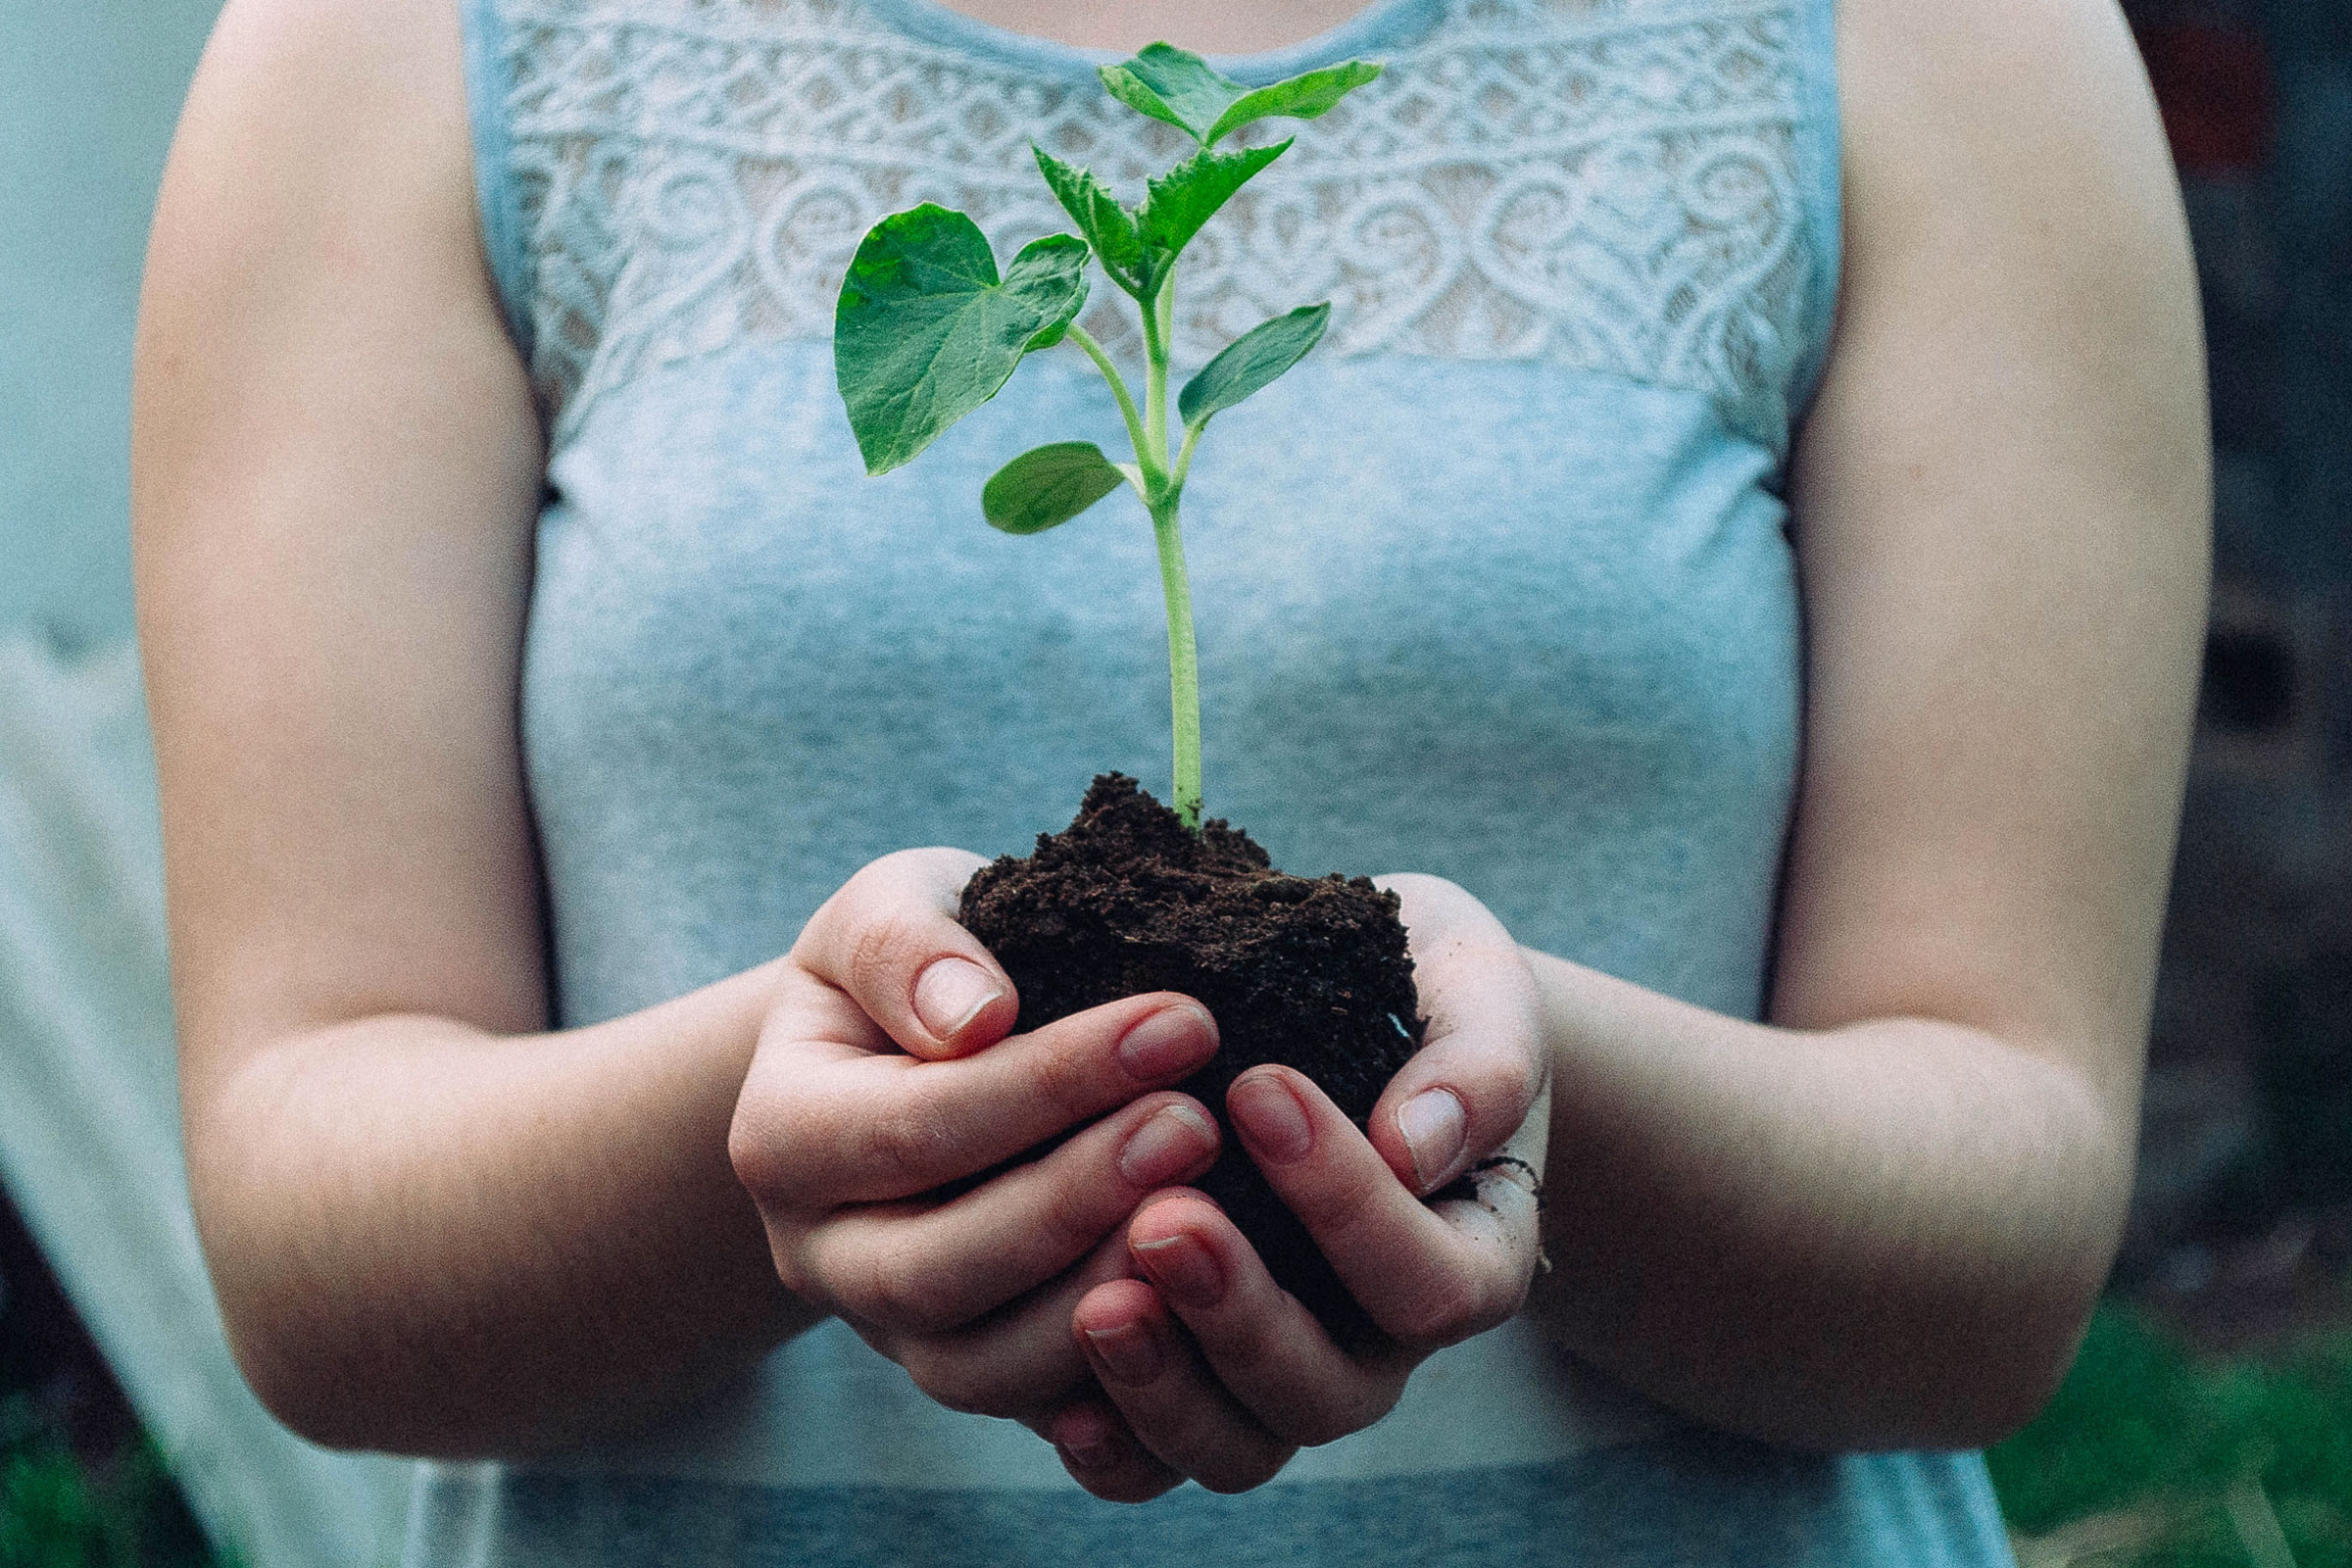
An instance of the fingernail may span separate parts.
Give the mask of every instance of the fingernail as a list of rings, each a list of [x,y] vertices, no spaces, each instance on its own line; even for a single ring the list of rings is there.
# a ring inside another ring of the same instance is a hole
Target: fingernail
[[[1065,1443],[1060,1446],[1062,1451],[1074,1465],[1082,1469],[1099,1470],[1109,1467],[1117,1457],[1115,1449],[1108,1442],[1098,1441],[1083,1443]]]
[[[1304,1109],[1284,1083],[1272,1075],[1248,1076],[1234,1083],[1228,1094],[1228,1109],[1253,1153],[1285,1164],[1303,1157],[1312,1147],[1312,1131]]]
[[[1070,1460],[1082,1468],[1102,1469],[1114,1463],[1119,1455],[1112,1440],[1110,1423],[1092,1411],[1078,1411],[1064,1416],[1055,1429],[1055,1446]]]
[[[1175,1304],[1197,1308],[1215,1307],[1226,1290],[1222,1269],[1207,1249],[1194,1236],[1181,1232],[1158,1241],[1134,1243],[1133,1250],[1154,1286]]]
[[[1119,1156],[1120,1173],[1132,1186],[1153,1188],[1176,1183],[1204,1167],[1214,1156],[1217,1135],[1213,1122],[1193,1106],[1182,1102],[1170,1103],[1147,1119],[1129,1137]]]
[[[1102,1331],[1086,1330],[1087,1344],[1106,1374],[1114,1381],[1131,1387],[1149,1384],[1159,1376],[1165,1361],[1157,1333],[1148,1324],[1140,1321]]]
[[[923,969],[914,987],[913,1005],[920,1022],[942,1043],[950,1041],[1003,992],[991,973],[971,961],[956,957],[942,957]]]
[[[1460,1101],[1449,1091],[1434,1088],[1413,1097],[1398,1110],[1397,1125],[1411,1157],[1420,1191],[1425,1193],[1441,1183],[1462,1152],[1466,1134],[1466,1116]]]
[[[1181,1077],[1206,1061],[1217,1050],[1217,1038],[1213,1022],[1201,1008],[1176,1004],[1155,1011],[1129,1028],[1116,1047],[1123,1069],[1138,1080],[1157,1083]]]

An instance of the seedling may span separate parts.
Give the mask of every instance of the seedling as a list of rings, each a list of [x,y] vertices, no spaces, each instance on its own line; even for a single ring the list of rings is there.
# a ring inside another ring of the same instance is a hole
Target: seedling
[[[1171,452],[1167,397],[1176,267],[1186,246],[1231,197],[1293,144],[1220,151],[1216,144],[1235,130],[1269,117],[1313,120],[1380,74],[1380,66],[1354,60],[1251,89],[1217,73],[1199,56],[1158,41],[1122,64],[1099,68],[1105,89],[1127,106],[1187,132],[1199,150],[1149,183],[1140,207],[1126,208],[1093,172],[1064,163],[1032,144],[1041,174],[1081,232],[1044,237],[1023,247],[1001,273],[984,234],[967,215],[928,203],[884,219],[863,237],[838,298],[835,333],[837,382],[869,475],[900,467],[1003,387],[1025,356],[1066,341],[1087,354],[1113,393],[1133,447],[1129,462],[1114,462],[1091,441],[1063,441],[1037,447],[1011,460],[985,483],[980,501],[987,522],[1010,534],[1036,534],[1078,516],[1124,483],[1142,501],[1154,532],[1169,633],[1175,811],[1197,833],[1201,821],[1200,716],[1194,626],[1181,534],[1180,502],[1199,440],[1212,417],[1272,383],[1314,347],[1329,320],[1329,302],[1302,307],[1252,327],[1194,375],[1175,400],[1183,436]],[[1118,367],[1076,319],[1087,298],[1090,255],[1137,307],[1146,358],[1141,410]]]

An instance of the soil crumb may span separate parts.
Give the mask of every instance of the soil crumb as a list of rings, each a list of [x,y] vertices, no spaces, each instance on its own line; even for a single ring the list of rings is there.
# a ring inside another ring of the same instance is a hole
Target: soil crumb
[[[1182,1087],[1216,1112],[1226,1142],[1216,1164],[1197,1185],[1223,1206],[1280,1282],[1322,1319],[1344,1346],[1362,1342],[1372,1328],[1291,1212],[1272,1193],[1243,1151],[1225,1111],[1225,1091],[1237,1074],[1262,1062],[1286,1063],[1311,1077],[1361,1129],[1388,1082],[1419,1047],[1423,1033],[1397,898],[1361,877],[1299,878],[1271,868],[1268,854],[1244,832],[1214,818],[1197,836],[1131,778],[1113,773],[1096,777],[1068,830],[1039,837],[1033,856],[1001,858],[975,874],[963,894],[959,919],[993,951],[1020,992],[1022,1031],[1122,997],[1162,990],[1185,993],[1205,1004],[1219,1025],[1220,1054]]]

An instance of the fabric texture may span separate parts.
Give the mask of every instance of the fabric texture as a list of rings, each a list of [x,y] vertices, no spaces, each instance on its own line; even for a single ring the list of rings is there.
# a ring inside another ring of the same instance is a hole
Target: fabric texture
[[[1180,372],[1263,317],[1330,297],[1327,343],[1204,437],[1185,499],[1200,641],[1207,801],[1296,872],[1427,870],[1461,882],[1523,941],[1708,1007],[1757,1015],[1798,752],[1799,605],[1780,488],[1789,436],[1828,343],[1838,263],[1836,101],[1828,0],[1380,0],[1331,35],[1222,67],[1256,81],[1354,55],[1383,59],[1387,74],[1312,125],[1188,252],[1177,285]],[[977,516],[982,480],[1037,440],[1118,438],[1113,400],[1076,350],[1048,352],[908,467],[866,479],[834,389],[829,329],[841,271],[873,220],[925,199],[972,211],[1000,252],[1067,225],[1035,173],[1029,142],[1096,167],[1128,196],[1180,150],[1168,130],[1109,104],[1086,52],[987,27],[924,0],[466,0],[485,235],[551,435],[523,673],[522,742],[548,883],[559,1015],[575,1025],[637,1009],[774,956],[830,891],[876,855],[923,843],[1012,853],[1066,821],[1093,773],[1168,774],[1165,652],[1150,532],[1128,497],[1032,540],[994,535]],[[1524,1320],[1432,1357],[1387,1421],[1299,1458],[1257,1492],[1120,1508],[1089,1499],[1025,1430],[940,1409],[837,1321],[801,1335],[737,1391],[672,1429],[558,1461],[425,1469],[410,1539],[414,1564],[1331,1561],[1997,1564],[2007,1555],[1975,1455],[1800,1456],[1701,1432],[1551,1351]],[[1134,343],[1101,286],[1088,323],[1119,355]]]
[[[1194,363],[1300,299],[1336,301],[1327,355],[1396,354],[1575,366],[1710,393],[1747,434],[1785,433],[1793,360],[1825,331],[1835,236],[1819,230],[1803,141],[1821,128],[1807,70],[1806,10],[1788,0],[1382,0],[1335,35],[1232,65],[1248,80],[1352,54],[1379,55],[1389,73],[1299,137],[1278,172],[1244,191],[1186,254],[1176,352]],[[800,0],[723,5],[519,0],[502,9],[515,76],[498,114],[481,117],[485,165],[509,161],[513,181],[484,208],[502,280],[524,270],[511,238],[517,220],[530,232],[530,325],[542,393],[561,438],[603,393],[655,366],[756,338],[827,337],[840,278],[859,236],[885,214],[928,200],[965,209],[999,244],[1068,226],[1036,172],[1032,142],[1135,191],[1187,145],[1182,133],[1116,104],[1096,83],[1093,55],[985,28],[924,0]],[[1136,343],[1133,320],[1105,288],[1085,324],[1115,351]],[[1283,121],[1247,128],[1234,145],[1264,144],[1298,128]]]

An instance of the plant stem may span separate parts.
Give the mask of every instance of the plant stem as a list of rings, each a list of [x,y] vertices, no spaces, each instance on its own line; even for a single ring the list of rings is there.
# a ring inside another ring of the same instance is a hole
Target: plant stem
[[[1205,422],[1198,424],[1188,424],[1168,481],[1170,488],[1180,492],[1185,482],[1198,439]]]
[[[1200,708],[1194,622],[1180,529],[1178,494],[1167,490],[1151,508],[1168,623],[1174,775],[1174,808],[1187,829],[1199,832],[1202,810]]]
[[[1097,340],[1073,320],[1066,329],[1066,336],[1089,355],[1113,393],[1125,421],[1141,466],[1150,477],[1156,479],[1160,471],[1150,458],[1144,424],[1122,375]]]
[[[1157,293],[1149,302],[1142,302],[1141,316],[1145,338],[1147,368],[1145,426],[1152,445],[1150,461],[1160,474],[1167,472],[1168,459],[1166,424],[1168,363],[1167,324],[1172,320],[1173,268],[1160,279]]]
[[[1173,319],[1173,269],[1161,275],[1155,295],[1140,303],[1147,361],[1145,425],[1150,444],[1149,456],[1139,442],[1139,463],[1152,479],[1148,504],[1153,526],[1168,625],[1175,812],[1186,827],[1198,834],[1202,816],[1200,706],[1194,620],[1182,544],[1179,509],[1183,482],[1181,474],[1170,476],[1167,428],[1169,351]],[[1188,429],[1186,457],[1189,461],[1193,432]]]

